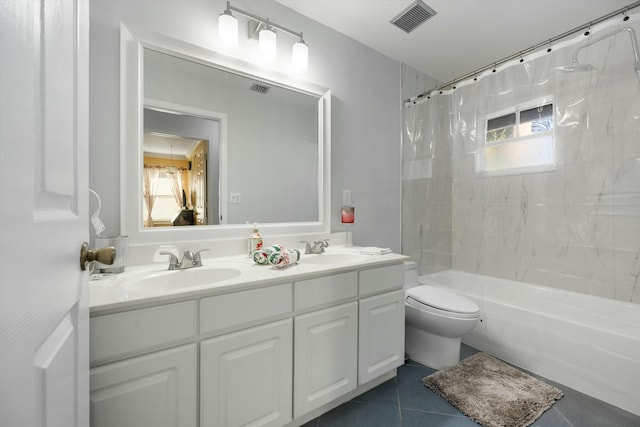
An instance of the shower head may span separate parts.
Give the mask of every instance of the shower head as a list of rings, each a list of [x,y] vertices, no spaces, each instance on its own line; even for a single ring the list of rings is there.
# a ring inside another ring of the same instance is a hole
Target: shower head
[[[570,68],[578,65],[578,54],[583,49],[607,38],[614,36],[621,32],[625,32],[629,34],[634,58],[634,70],[640,81],[640,52],[638,48],[637,37],[634,29],[629,27],[624,27],[596,37],[591,38],[579,46],[573,53],[573,64],[567,68]],[[562,69],[567,67],[558,67]]]

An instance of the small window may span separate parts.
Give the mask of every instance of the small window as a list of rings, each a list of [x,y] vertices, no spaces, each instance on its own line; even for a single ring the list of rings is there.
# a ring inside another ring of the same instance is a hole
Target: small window
[[[488,120],[487,126],[486,141],[488,143],[492,143],[502,141],[516,137],[516,114],[512,113],[507,115]]]
[[[151,216],[154,224],[171,224],[180,211],[180,207],[176,202],[172,188],[172,180],[170,175],[164,172],[160,172],[156,196],[155,198]],[[147,218],[147,207],[143,200],[143,218]]]
[[[526,110],[520,112],[519,136],[525,136],[545,132],[552,131],[554,123],[553,120],[553,104],[548,104],[546,105]]]
[[[499,174],[518,173],[550,169],[555,164],[555,151],[553,133],[554,125],[553,104],[549,102],[541,102],[539,106],[525,108],[488,118],[486,122],[485,140],[477,158],[477,170],[484,173]]]

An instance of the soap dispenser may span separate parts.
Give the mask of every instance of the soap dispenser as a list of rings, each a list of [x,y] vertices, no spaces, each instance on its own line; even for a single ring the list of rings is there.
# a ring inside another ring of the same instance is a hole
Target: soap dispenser
[[[263,246],[263,240],[260,234],[256,223],[254,226],[252,233],[248,239],[248,256],[251,258],[253,254],[256,250],[260,250]]]

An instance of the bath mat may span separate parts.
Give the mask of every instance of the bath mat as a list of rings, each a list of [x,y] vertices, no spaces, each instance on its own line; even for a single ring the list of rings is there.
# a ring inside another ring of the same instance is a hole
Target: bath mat
[[[484,353],[477,353],[451,368],[436,372],[422,379],[423,384],[448,401],[471,419],[485,427],[523,427],[531,425],[539,416],[563,396],[562,391],[507,364]]]

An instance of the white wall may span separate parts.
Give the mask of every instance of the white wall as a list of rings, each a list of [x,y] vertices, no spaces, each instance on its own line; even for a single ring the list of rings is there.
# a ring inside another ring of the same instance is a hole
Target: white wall
[[[293,29],[303,31],[309,48],[309,69],[302,79],[332,90],[332,231],[342,230],[339,215],[343,189],[351,189],[356,210],[356,223],[352,228],[355,244],[386,246],[400,252],[400,99],[400,64],[347,37],[291,11],[271,0],[234,1],[233,5]],[[225,2],[218,0],[191,0],[169,1],[141,0],[93,0],[91,4],[90,111],[90,186],[102,196],[102,217],[109,235],[120,232],[119,213],[120,200],[119,189],[119,30],[121,21],[134,28],[140,27],[211,49],[217,50],[217,16],[225,9]],[[282,42],[278,56],[282,58],[276,67],[283,67],[288,60],[289,43]],[[251,61],[253,52],[247,47],[237,56]]]

